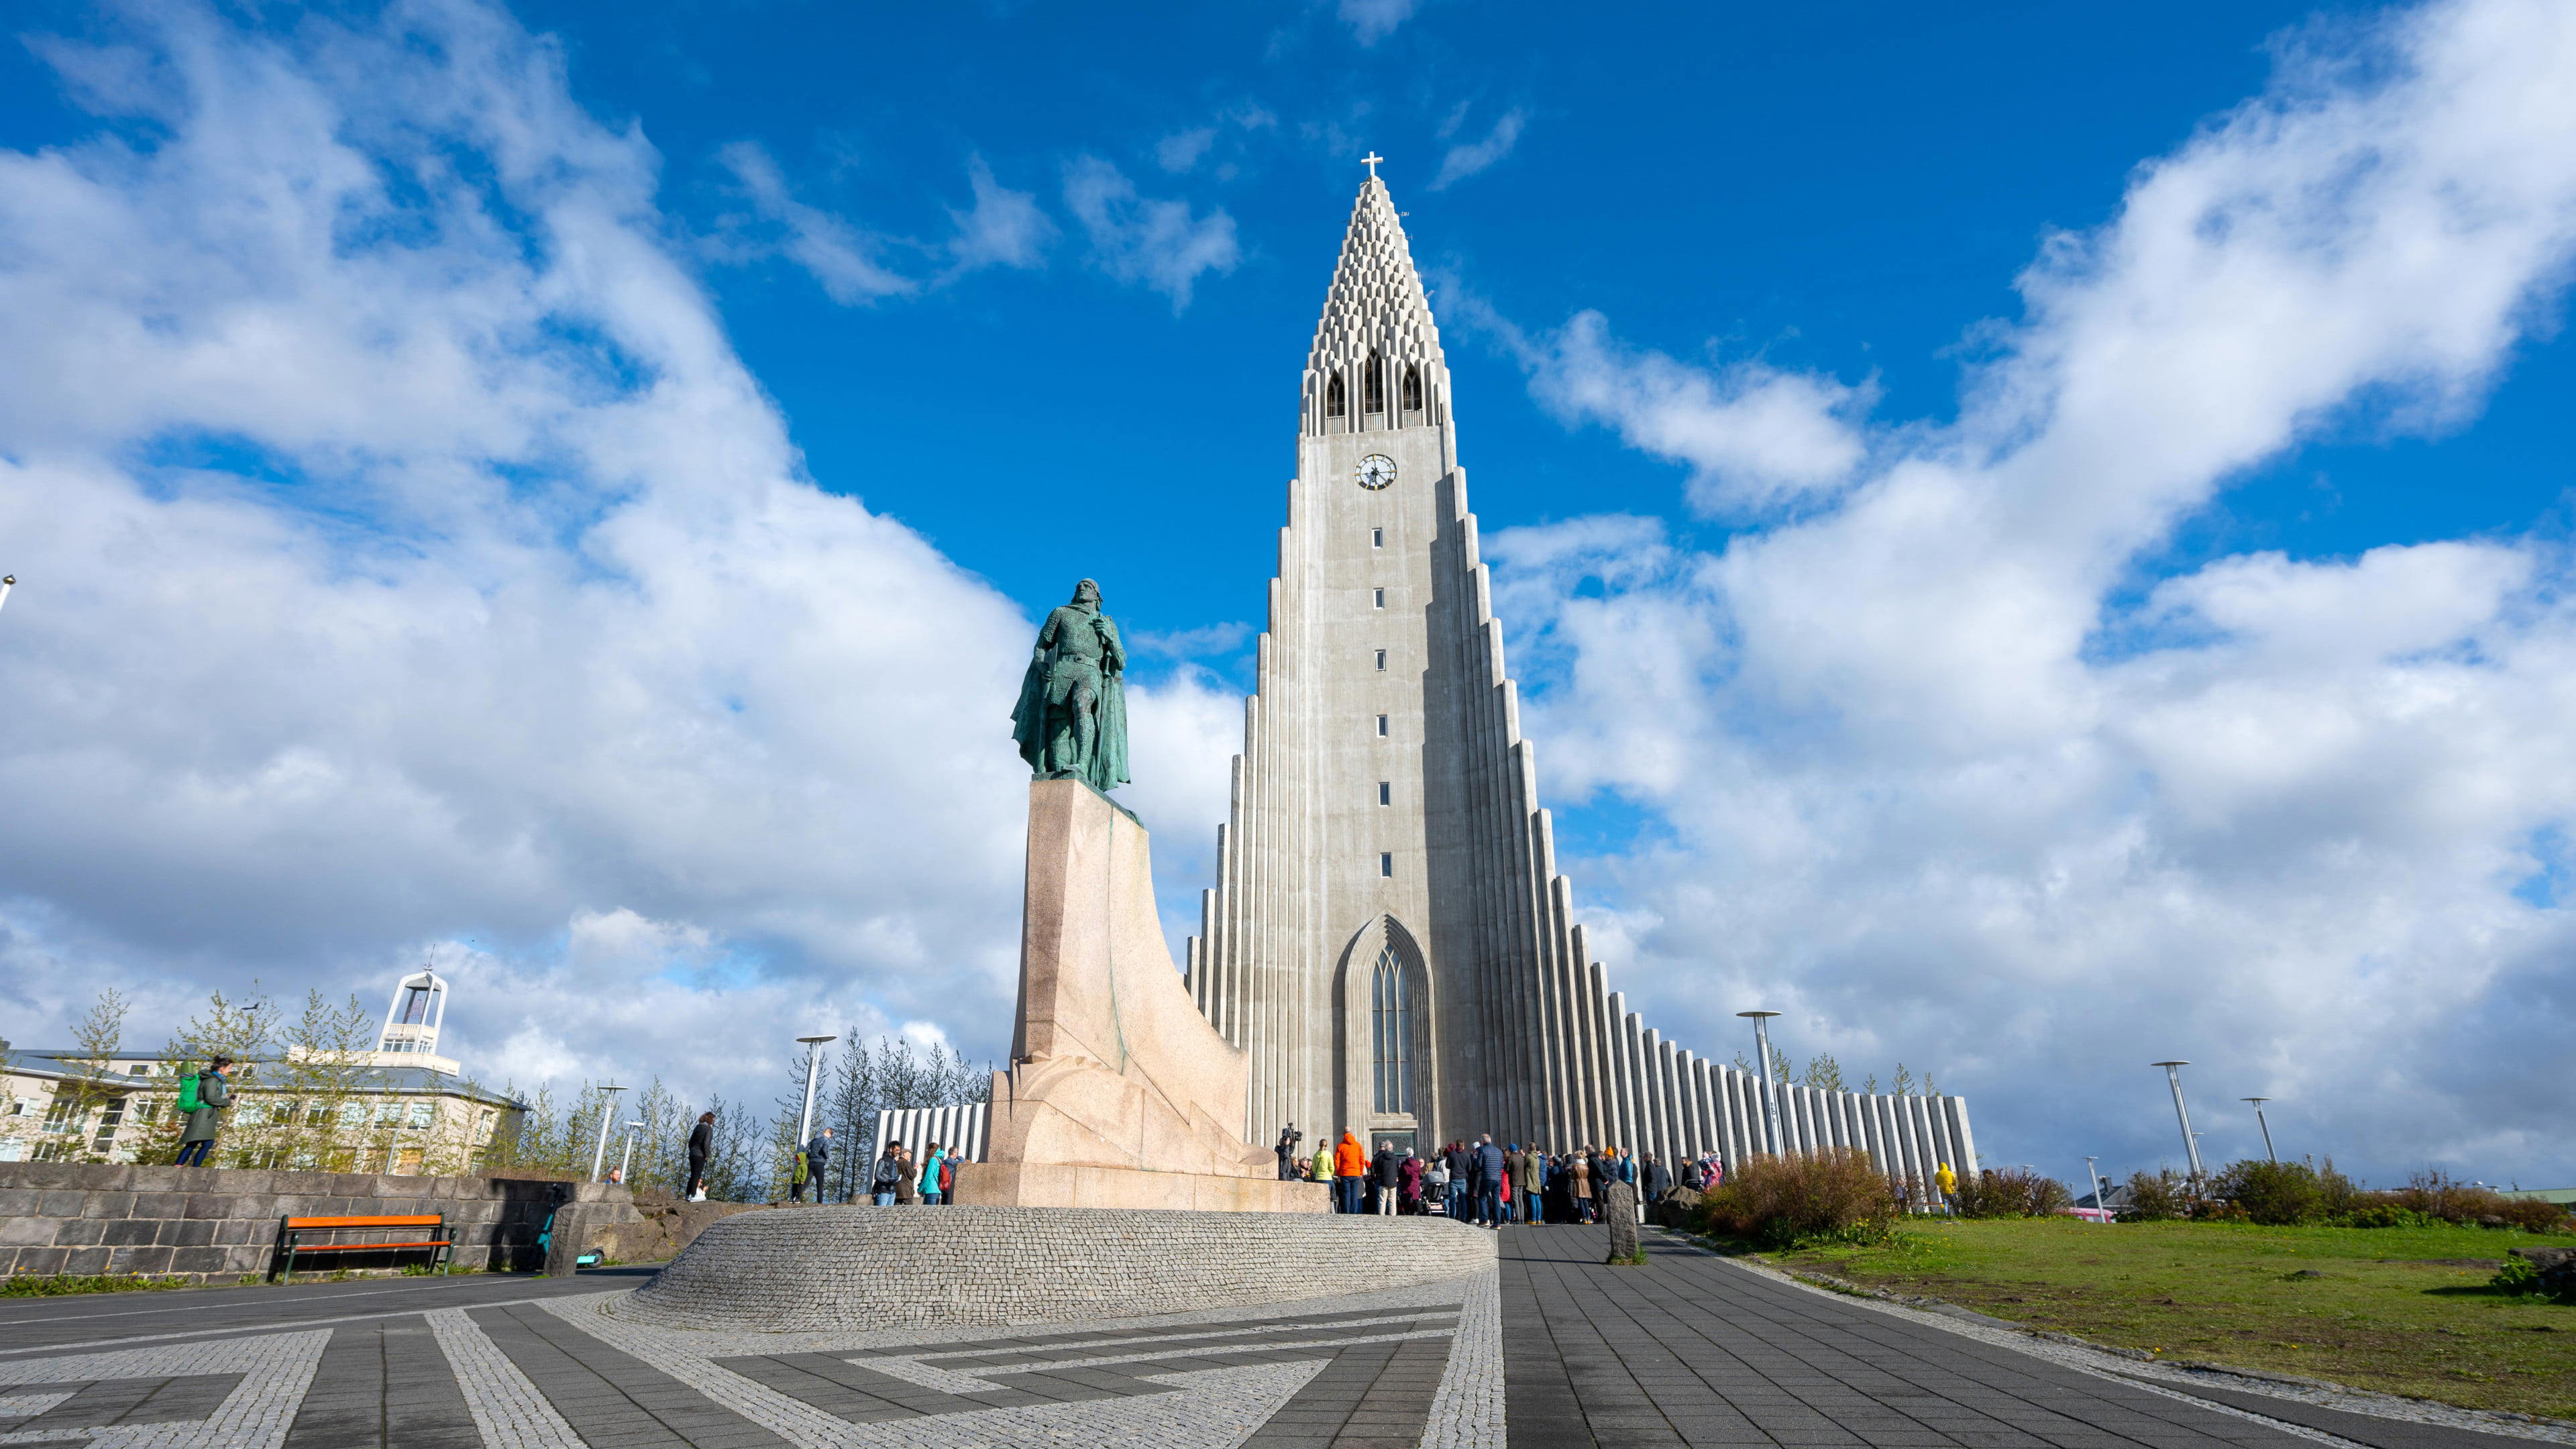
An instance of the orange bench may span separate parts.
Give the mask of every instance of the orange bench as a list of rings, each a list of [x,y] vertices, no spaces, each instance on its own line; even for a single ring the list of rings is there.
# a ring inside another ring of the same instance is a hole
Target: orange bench
[[[431,1250],[433,1263],[443,1275],[448,1272],[453,1244],[445,1230],[443,1214],[418,1215],[281,1217],[279,1247],[286,1253],[282,1281],[290,1283],[298,1255],[333,1252],[382,1252],[421,1249]],[[431,1230],[429,1240],[403,1241],[336,1241],[309,1243],[303,1241],[305,1234],[425,1228]]]

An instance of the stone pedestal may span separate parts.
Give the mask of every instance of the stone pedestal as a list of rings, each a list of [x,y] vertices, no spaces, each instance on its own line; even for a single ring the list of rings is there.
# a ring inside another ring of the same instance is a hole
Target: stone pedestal
[[[1634,1262],[1641,1253],[1637,1215],[1637,1190],[1634,1185],[1622,1182],[1610,1182],[1601,1189],[1601,1215],[1608,1230],[1609,1244],[1608,1263],[1623,1264]]]
[[[1011,1067],[994,1075],[987,1161],[960,1166],[957,1201],[971,1205],[1204,1209],[1271,1212],[1325,1212],[1329,1201],[1323,1184],[1278,1182],[1273,1152],[1242,1139],[1248,1063],[1198,1012],[1172,963],[1152,894],[1148,832],[1105,798],[1078,781],[1031,783],[1020,991]]]

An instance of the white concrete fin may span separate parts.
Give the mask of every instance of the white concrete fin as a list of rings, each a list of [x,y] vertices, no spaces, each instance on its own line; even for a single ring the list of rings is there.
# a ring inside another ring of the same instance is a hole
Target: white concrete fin
[[[1310,354],[1309,368],[1320,374],[1363,361],[1373,348],[1391,363],[1438,363],[1442,357],[1436,325],[1409,252],[1409,243],[1384,183],[1373,177],[1364,181],[1357,196]],[[1355,397],[1350,402],[1355,411],[1362,401]]]

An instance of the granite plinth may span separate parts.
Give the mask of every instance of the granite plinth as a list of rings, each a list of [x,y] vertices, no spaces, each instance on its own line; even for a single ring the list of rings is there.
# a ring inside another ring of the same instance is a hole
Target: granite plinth
[[[1325,1213],[1330,1211],[1330,1188],[1320,1183],[1085,1166],[1018,1163],[961,1163],[955,1189],[958,1204],[1269,1213]]]
[[[1154,1308],[1198,1310],[1281,1302],[1459,1278],[1495,1267],[1495,1234],[1448,1219],[1174,1210],[1154,1212],[1032,1207],[882,1207],[852,1205],[734,1216],[712,1224],[619,1313],[672,1328],[785,1330],[878,1329],[897,1324],[982,1325],[1075,1321]]]

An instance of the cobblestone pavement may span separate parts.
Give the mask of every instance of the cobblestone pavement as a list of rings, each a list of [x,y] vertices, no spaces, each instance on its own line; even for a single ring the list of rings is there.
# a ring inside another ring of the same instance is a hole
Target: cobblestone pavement
[[[2324,1412],[2292,1400],[2251,1393],[2183,1391],[2089,1368],[1982,1334],[1965,1333],[1748,1270],[1657,1232],[1645,1235],[1645,1267],[1605,1267],[1606,1236],[1598,1229],[1540,1228],[1508,1234],[1500,1266],[1508,1413],[1512,1444],[1633,1449],[1684,1445],[1977,1446],[1981,1449],[2219,1449],[2308,1449],[2319,1442],[2376,1449],[2527,1449],[2533,1440],[2357,1414]]]
[[[0,1303],[0,1444],[95,1445],[102,1449],[1048,1449],[1420,1449],[1714,1446],[2246,1449],[2510,1449],[2533,1442],[2247,1394],[2153,1382],[2051,1348],[1820,1293],[1649,1233],[1645,1267],[1606,1268],[1598,1229],[1521,1228],[1503,1235],[1500,1273],[1288,1304],[1026,1328],[752,1333],[667,1327],[620,1312],[640,1274],[399,1280]]]

